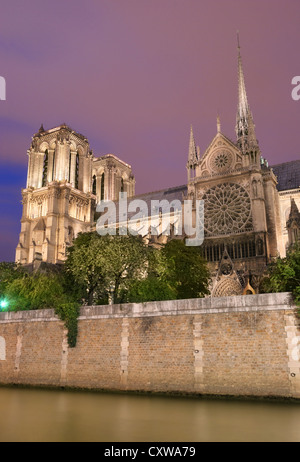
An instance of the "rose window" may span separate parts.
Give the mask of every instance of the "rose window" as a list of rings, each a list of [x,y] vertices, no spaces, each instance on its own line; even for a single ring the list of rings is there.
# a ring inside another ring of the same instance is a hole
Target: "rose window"
[[[210,167],[212,171],[221,173],[230,170],[232,167],[233,162],[233,158],[231,152],[227,150],[217,150],[212,156],[210,160]]]
[[[243,187],[237,184],[229,183],[225,183],[213,187],[206,192],[203,197],[204,203],[204,222],[206,234],[211,235],[221,235],[241,232],[250,230],[252,228],[251,213],[251,204],[249,195]]]

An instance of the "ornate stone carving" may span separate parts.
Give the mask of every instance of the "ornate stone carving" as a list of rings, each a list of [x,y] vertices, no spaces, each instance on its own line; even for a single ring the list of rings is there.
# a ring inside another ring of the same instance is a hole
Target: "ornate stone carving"
[[[232,169],[233,168],[234,158],[233,154],[227,149],[222,148],[224,149],[219,149],[214,152],[211,156],[209,160],[209,166],[212,172],[220,173],[224,173]]]
[[[32,196],[30,200],[31,204],[35,205],[39,205],[43,204],[46,200],[48,196],[47,194],[42,194],[44,195]]]
[[[237,279],[229,278],[225,278],[218,282],[218,283],[215,288],[213,294],[214,297],[221,297],[230,296],[241,295],[242,293],[242,287],[241,285]]]
[[[48,199],[54,198],[56,199],[60,198],[61,194],[61,191],[57,189],[50,189],[50,191],[48,193]]]
[[[82,207],[87,206],[89,205],[89,201],[85,199],[77,197],[78,196],[71,195],[69,199],[69,200],[70,205],[76,205],[78,207]]]
[[[245,189],[238,184],[234,183],[224,183],[211,188],[203,195],[205,220],[204,222],[205,230],[208,235],[219,235],[237,233],[250,230],[252,228],[251,207],[251,203],[249,195]]]

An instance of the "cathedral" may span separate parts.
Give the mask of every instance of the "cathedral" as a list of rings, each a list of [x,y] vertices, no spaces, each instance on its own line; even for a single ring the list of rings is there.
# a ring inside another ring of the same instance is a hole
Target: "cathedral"
[[[34,136],[28,154],[28,172],[26,188],[22,190],[23,206],[20,237],[16,252],[16,261],[24,265],[37,267],[41,262],[60,264],[64,262],[67,250],[79,232],[95,231],[96,205],[103,200],[118,201],[119,193],[126,192],[128,198],[138,198],[149,202],[153,200],[191,200],[195,204],[196,199],[204,200],[204,241],[201,247],[202,256],[208,261],[212,276],[211,293],[213,297],[255,293],[259,292],[259,284],[268,263],[278,256],[284,257],[287,250],[300,236],[300,160],[270,166],[262,156],[256,136],[253,116],[248,102],[240,50],[238,46],[238,101],[235,132],[236,140],[232,140],[222,133],[220,121],[218,117],[216,134],[207,149],[201,154],[191,127],[188,151],[187,170],[187,184],[180,186],[137,196],[135,194],[135,180],[131,166],[113,154],[96,157],[91,150],[87,138],[64,124],[47,131],[42,126]],[[157,244],[164,242],[165,236],[155,236]]]

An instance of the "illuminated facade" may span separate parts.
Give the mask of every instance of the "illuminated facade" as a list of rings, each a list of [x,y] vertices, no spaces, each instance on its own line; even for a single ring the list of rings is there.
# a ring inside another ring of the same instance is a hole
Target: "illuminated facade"
[[[238,52],[238,105],[236,119],[236,140],[232,141],[222,133],[220,119],[217,119],[217,134],[202,155],[196,144],[192,127],[190,133],[187,169],[187,185],[135,196],[135,180],[130,166],[111,153],[98,158],[93,155],[86,138],[65,125],[48,130],[41,127],[38,133],[33,136],[29,156],[27,188],[23,190],[23,211],[20,238],[16,253],[16,261],[24,265],[39,261],[56,264],[65,261],[66,250],[78,233],[95,230],[95,205],[102,200],[118,200],[120,192],[127,192],[127,196],[139,198],[150,204],[151,200],[167,201],[180,200],[204,200],[204,225],[205,239],[201,247],[203,256],[209,263],[212,276],[211,292],[213,296],[223,296],[257,292],[267,264],[279,255],[284,257],[288,246],[300,238],[300,160],[280,164],[270,167],[261,154],[255,131],[255,127],[247,96],[241,56],[239,47]],[[167,241],[166,236],[157,234],[153,236],[150,231],[146,241],[159,247]]]
[[[24,265],[38,261],[42,261],[55,264],[65,261],[66,250],[78,233],[90,231],[94,223],[94,217],[96,204],[100,199],[111,200],[117,199],[120,191],[126,191],[129,197],[135,194],[135,182],[130,166],[111,154],[96,158],[90,149],[88,141],[85,137],[64,124],[50,130],[44,130],[43,125],[33,137],[31,146],[28,152],[28,173],[26,189],[22,190],[23,202],[23,211],[20,237],[16,252],[16,261]]]

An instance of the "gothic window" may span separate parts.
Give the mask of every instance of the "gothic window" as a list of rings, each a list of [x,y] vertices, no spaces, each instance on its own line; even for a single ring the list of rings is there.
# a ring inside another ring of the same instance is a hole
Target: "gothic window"
[[[68,181],[70,184],[71,180],[71,169],[72,161],[71,163],[72,159],[72,154],[70,150],[69,159],[69,170]]]
[[[236,233],[246,231],[252,228],[251,213],[251,204],[249,195],[245,189],[238,184],[230,183],[225,183],[213,187],[208,190],[203,197],[204,203],[204,223],[206,235],[220,235]]]
[[[78,151],[76,155],[76,159],[75,176],[75,188],[78,189],[79,189],[79,155]]]
[[[249,249],[249,257],[253,257],[256,256],[255,242],[254,241],[250,241],[249,243],[248,241]]]
[[[106,174],[102,173],[101,180],[101,193],[100,200],[103,201],[104,199],[104,187],[105,175]]]
[[[47,181],[48,165],[48,150],[46,150],[44,156],[43,170],[42,187],[46,186]]]
[[[52,173],[52,181],[54,180],[55,170],[55,149],[53,152],[53,158]]]
[[[239,259],[244,258],[242,259],[253,257],[256,255],[255,251],[256,249],[254,240],[249,240],[247,241],[238,241],[234,243],[230,243],[226,244],[228,254],[232,260]],[[220,261],[225,248],[224,244],[217,244],[213,245],[205,245],[201,250],[202,255],[207,261],[212,262],[216,262]]]
[[[93,176],[92,192],[95,196],[97,191],[96,184],[97,182],[96,175]]]
[[[211,157],[209,162],[210,168],[213,172],[220,173],[224,173],[231,169],[233,166],[233,161],[234,161],[232,153],[228,150],[224,149],[219,149],[213,153]]]
[[[262,256],[264,253],[264,245],[262,239],[258,239],[257,244],[257,254],[258,256]]]

